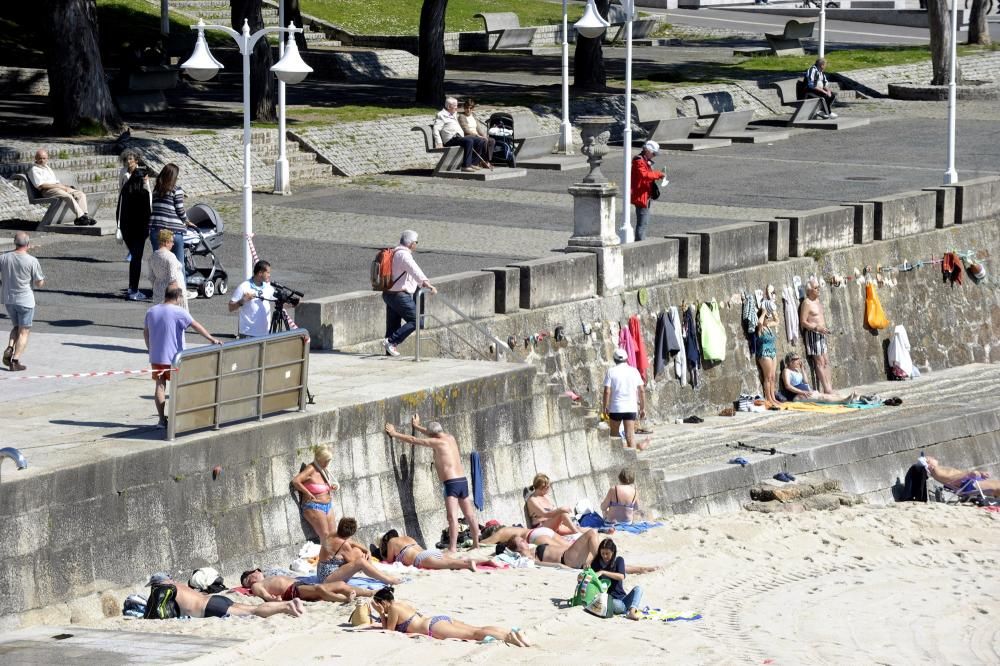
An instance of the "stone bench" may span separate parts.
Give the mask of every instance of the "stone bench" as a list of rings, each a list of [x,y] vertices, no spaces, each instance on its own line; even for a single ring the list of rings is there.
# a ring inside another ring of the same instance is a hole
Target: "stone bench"
[[[759,131],[748,129],[747,125],[753,118],[753,110],[737,110],[731,94],[727,91],[718,91],[701,94],[687,95],[682,99],[693,101],[698,119],[711,119],[712,122],[703,135],[708,138],[728,139],[733,142],[752,143],[784,140],[789,137],[788,132],[778,131]]]
[[[513,125],[515,150],[518,163],[524,160],[551,155],[559,142],[559,132],[543,134],[535,114],[530,111],[516,110],[510,113]]]
[[[626,36],[627,13],[621,5],[610,5],[608,19],[610,25],[604,34],[604,42],[613,43],[624,41]],[[650,39],[658,26],[659,22],[656,18],[633,18],[632,25],[632,41]]]
[[[728,146],[732,143],[730,139],[708,138],[688,138],[695,125],[696,118],[676,117],[676,110],[672,105],[661,100],[641,98],[632,100],[632,112],[639,125],[646,133],[646,140],[656,141],[662,149],[688,150],[689,151]]]
[[[869,118],[836,118],[822,119],[814,117],[822,110],[821,99],[817,97],[799,98],[801,78],[800,78],[781,80],[770,83],[768,87],[775,89],[778,95],[780,103],[784,106],[795,107],[792,115],[786,122],[786,126],[807,129],[822,129],[837,130],[869,125]]]
[[[487,50],[498,50],[530,48],[531,43],[537,28],[533,27],[521,27],[517,15],[512,12],[499,12],[495,13],[476,13],[473,18],[482,18],[487,39]]]
[[[471,172],[462,171],[464,152],[462,145],[446,146],[436,146],[434,140],[433,125],[412,126],[411,131],[420,131],[423,137],[426,152],[441,155],[436,165],[431,172],[433,176],[459,179],[484,181],[520,177],[527,174],[526,169],[496,167],[492,169],[482,169]]]
[[[805,55],[801,40],[812,36],[817,21],[815,19],[802,21],[796,20],[789,20],[785,25],[783,32],[779,34],[765,33],[765,37],[774,55],[779,56]]]
[[[58,197],[45,197],[34,186],[26,174],[20,173],[12,175],[12,180],[23,183],[26,191],[28,203],[34,205],[49,205],[40,224],[41,227],[56,225],[68,225],[73,223],[77,217],[67,199]],[[71,173],[60,177],[60,182],[66,185],[73,186],[77,185],[75,178]]]

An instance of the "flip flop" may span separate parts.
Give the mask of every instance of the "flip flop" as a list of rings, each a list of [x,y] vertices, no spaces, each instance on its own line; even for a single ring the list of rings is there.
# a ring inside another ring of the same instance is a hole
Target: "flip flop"
[[[745,467],[749,464],[749,461],[742,457],[737,457],[730,460],[728,464],[738,464]]]
[[[776,480],[781,481],[786,483],[795,482],[795,477],[789,473],[785,472],[782,472],[777,474],[772,477]]]

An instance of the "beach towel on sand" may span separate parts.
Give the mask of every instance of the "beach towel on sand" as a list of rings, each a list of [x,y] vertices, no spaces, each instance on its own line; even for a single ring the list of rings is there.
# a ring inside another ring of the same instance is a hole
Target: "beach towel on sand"
[[[830,414],[841,414],[852,413],[853,409],[845,405],[835,404],[824,404],[813,402],[786,402],[780,404],[780,408],[784,410],[815,412]]]
[[[639,620],[655,620],[665,622],[688,621],[693,621],[702,619],[702,614],[695,612],[685,612],[665,611],[661,609],[647,607],[639,611]]]

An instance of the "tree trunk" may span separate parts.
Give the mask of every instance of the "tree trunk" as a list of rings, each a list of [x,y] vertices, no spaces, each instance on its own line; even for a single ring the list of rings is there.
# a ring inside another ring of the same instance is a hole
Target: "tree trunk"
[[[446,70],[444,42],[445,14],[448,0],[423,0],[418,37],[418,52],[419,62],[416,92],[416,102],[437,108],[442,105],[445,96],[444,83]]]
[[[969,19],[968,40],[968,44],[976,44],[987,46],[992,44],[987,21],[987,0],[973,0]]]
[[[930,39],[930,46],[933,72],[931,85],[947,85],[950,80],[951,36],[951,19],[947,0],[927,0],[927,5]],[[961,74],[960,69],[956,67],[956,82],[961,82]]]
[[[607,76],[603,60],[603,51],[602,46],[603,34],[596,38],[586,38],[577,34],[574,55],[574,88],[582,90],[602,90],[606,88]],[[595,5],[601,16],[607,19],[611,0],[596,0]]]
[[[285,3],[285,25],[280,27],[288,27],[289,21],[294,22],[295,26],[302,29],[304,26],[300,5],[300,0],[277,0]],[[303,33],[297,33],[295,38],[297,46],[301,50],[309,49]]]
[[[48,61],[49,99],[56,132],[65,134],[121,132],[123,124],[110,94],[99,49],[97,17],[95,0],[48,0],[47,12],[41,20],[47,27],[46,52]]]
[[[274,63],[271,47],[265,36],[258,40],[250,57],[250,104],[252,120],[277,122],[277,86],[275,76],[270,72],[270,68]],[[248,19],[251,34],[264,27],[261,0],[231,0],[231,11],[232,27],[241,33],[244,19]]]

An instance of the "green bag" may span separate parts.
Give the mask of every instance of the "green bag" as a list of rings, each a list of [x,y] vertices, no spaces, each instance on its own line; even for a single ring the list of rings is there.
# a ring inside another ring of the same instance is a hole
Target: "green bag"
[[[579,574],[573,596],[570,601],[570,606],[587,606],[591,604],[598,595],[606,593],[610,585],[610,581],[603,580],[592,569],[588,568]]]

